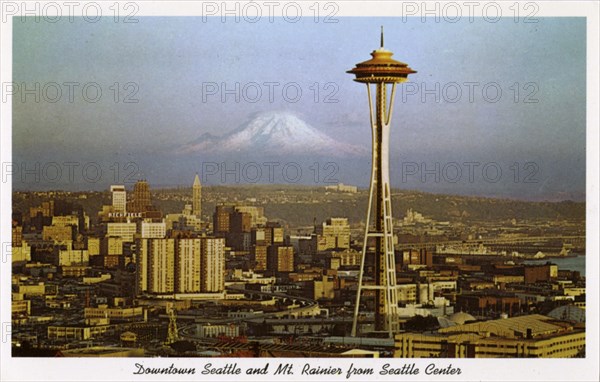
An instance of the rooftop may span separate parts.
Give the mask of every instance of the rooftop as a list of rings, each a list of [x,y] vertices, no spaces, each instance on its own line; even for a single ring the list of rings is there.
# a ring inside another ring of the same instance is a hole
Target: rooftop
[[[557,321],[551,317],[535,314],[532,315],[520,316],[502,319],[452,326],[445,328],[439,329],[439,333],[464,332],[472,332],[476,333],[485,332],[498,336],[509,337],[525,337],[530,329],[532,337],[553,334],[564,331],[567,326],[566,323]]]

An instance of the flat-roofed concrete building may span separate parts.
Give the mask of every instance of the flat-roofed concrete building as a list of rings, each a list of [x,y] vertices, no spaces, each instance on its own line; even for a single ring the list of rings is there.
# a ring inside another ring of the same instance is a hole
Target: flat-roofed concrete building
[[[110,222],[106,224],[106,236],[117,237],[121,237],[124,242],[134,242],[134,236],[137,232],[137,228],[136,223],[120,222]]]
[[[112,208],[113,212],[122,213],[126,213],[126,206],[127,202],[126,197],[126,190],[124,185],[111,185],[110,189],[112,196]]]
[[[322,251],[330,249],[346,249],[350,247],[350,228],[347,218],[331,218],[326,220],[322,225],[318,225],[315,227],[316,239],[316,247],[317,251]]]
[[[294,250],[292,246],[282,246],[273,245],[268,248],[267,269],[273,272],[294,272]]]
[[[142,221],[139,223],[140,225],[138,232],[140,233],[142,238],[156,238],[158,239],[166,237],[166,224],[164,220],[161,222],[156,222]]]
[[[119,236],[107,236],[102,239],[100,243],[100,254],[105,256],[110,255],[116,255],[118,256],[123,255],[123,238]]]
[[[139,306],[131,307],[109,307],[105,305],[101,305],[97,307],[90,307],[84,308],[84,318],[107,318],[111,319],[111,323],[113,320],[120,321],[129,321],[137,319],[142,319],[144,316],[144,307]]]
[[[585,327],[580,324],[572,324],[545,316],[536,314],[489,321],[469,323],[443,328],[434,333],[403,333],[395,335],[395,357],[406,358],[522,358],[568,358],[577,356],[585,347]]]
[[[42,239],[46,241],[52,241],[55,243],[70,241],[73,239],[73,234],[74,230],[73,226],[63,225],[52,225],[50,226],[44,226],[42,230]]]

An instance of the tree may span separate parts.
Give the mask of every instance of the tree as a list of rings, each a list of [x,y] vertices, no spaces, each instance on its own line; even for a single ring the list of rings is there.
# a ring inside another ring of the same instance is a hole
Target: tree
[[[439,328],[439,324],[437,318],[432,316],[427,316],[425,317],[420,315],[416,315],[408,320],[405,324],[405,329],[409,331],[421,332],[433,330]]]
[[[170,347],[178,353],[184,353],[190,351],[196,351],[196,347],[194,343],[190,341],[180,340],[170,344]]]

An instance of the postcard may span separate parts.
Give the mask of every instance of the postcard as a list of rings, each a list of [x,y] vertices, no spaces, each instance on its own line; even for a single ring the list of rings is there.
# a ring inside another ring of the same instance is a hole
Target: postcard
[[[529,380],[597,380],[598,376],[598,109],[598,2],[386,1],[212,1],[190,2],[166,1],[2,1],[1,6],[1,262],[2,381],[155,380],[266,381]]]

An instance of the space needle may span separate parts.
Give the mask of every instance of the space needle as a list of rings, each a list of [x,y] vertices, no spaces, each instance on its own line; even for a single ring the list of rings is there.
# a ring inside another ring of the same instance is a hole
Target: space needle
[[[409,74],[417,73],[406,64],[392,59],[392,52],[384,48],[384,35],[381,27],[381,47],[371,53],[372,59],[360,63],[347,72],[356,75],[355,81],[366,84],[369,103],[370,119],[372,131],[372,167],[367,215],[352,330],[351,335],[356,337],[358,328],[361,297],[366,290],[373,290],[375,295],[374,324],[374,332],[387,333],[391,337],[399,330],[398,315],[398,291],[396,281],[396,273],[393,234],[391,195],[389,176],[389,134],[395,93],[397,84],[407,81]],[[373,274],[368,275],[374,280],[365,285],[365,260],[368,253],[372,253],[374,257]],[[374,252],[370,250],[369,242],[375,240]],[[373,107],[372,84],[375,92],[375,108]],[[388,105],[387,90],[391,85],[391,94]]]

